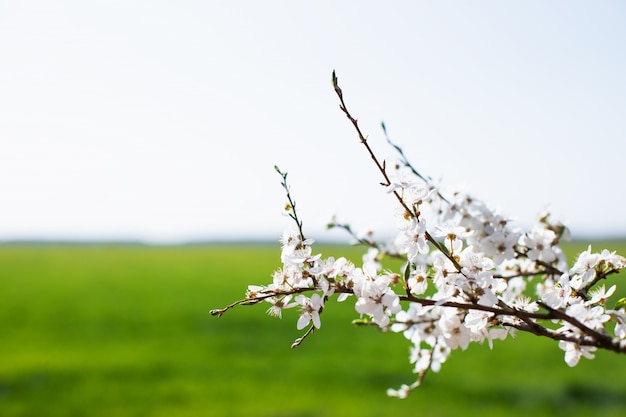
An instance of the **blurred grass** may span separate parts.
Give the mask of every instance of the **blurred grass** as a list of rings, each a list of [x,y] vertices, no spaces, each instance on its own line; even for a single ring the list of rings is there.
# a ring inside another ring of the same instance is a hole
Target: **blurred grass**
[[[165,247],[129,246],[104,246],[0,245],[0,416],[378,416],[396,413],[417,413],[432,416],[623,416],[626,409],[626,357],[599,351],[595,360],[584,360],[573,370],[565,365],[562,353],[553,341],[520,334],[515,341],[496,342],[493,352],[486,346],[473,346],[465,352],[455,352],[439,374],[430,374],[423,385],[404,401],[388,398],[385,390],[413,380],[408,361],[408,342],[397,334],[384,334],[372,328],[357,328],[349,323],[356,315],[351,302],[327,304],[321,329],[294,351],[289,346],[301,333],[295,329],[297,311],[288,311],[282,321],[265,315],[266,305],[235,308],[220,318],[209,316],[209,309],[224,306],[243,296],[247,284],[267,284],[272,271],[281,264],[278,245],[221,245]],[[349,254],[358,261],[363,249],[327,246],[314,248],[328,256]],[[605,247],[626,254],[626,242],[594,243],[596,250]],[[587,247],[573,243],[566,248],[571,255]],[[610,279],[609,284],[622,280],[624,275]],[[626,296],[623,284],[619,296]]]

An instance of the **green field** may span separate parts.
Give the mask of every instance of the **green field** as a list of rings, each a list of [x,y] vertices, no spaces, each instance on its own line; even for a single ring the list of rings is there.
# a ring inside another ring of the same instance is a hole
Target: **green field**
[[[173,247],[73,245],[0,245],[0,416],[170,416],[387,416],[391,415],[458,416],[624,416],[626,412],[626,355],[598,351],[595,361],[584,360],[575,368],[567,367],[555,342],[521,334],[515,339],[496,343],[493,352],[486,346],[472,346],[465,352],[455,352],[439,374],[430,374],[423,385],[405,401],[386,397],[385,390],[413,380],[408,361],[408,343],[398,334],[384,334],[372,328],[357,328],[349,323],[357,317],[350,302],[327,305],[320,330],[293,351],[289,346],[300,334],[296,329],[297,311],[288,311],[282,321],[264,314],[267,306],[239,307],[219,318],[210,316],[209,311],[242,297],[248,283],[268,283],[272,271],[281,264],[278,245],[186,246]],[[363,250],[325,246],[324,255],[342,256],[348,249],[355,260]],[[626,254],[626,242],[608,242],[605,246]],[[585,247],[571,245],[568,250],[575,253]],[[623,281],[625,273],[608,283]],[[621,285],[620,296],[625,296],[626,285]]]

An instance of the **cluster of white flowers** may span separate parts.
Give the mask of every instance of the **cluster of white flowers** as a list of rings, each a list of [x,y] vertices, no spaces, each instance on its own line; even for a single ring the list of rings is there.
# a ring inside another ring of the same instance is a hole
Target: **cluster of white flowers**
[[[553,338],[565,352],[565,362],[570,366],[576,365],[581,357],[593,358],[593,352],[599,347],[626,353],[626,312],[623,304],[612,310],[605,306],[617,287],[596,286],[600,281],[626,267],[626,259],[606,250],[594,254],[590,248],[580,254],[570,270],[558,242],[568,235],[568,230],[559,222],[551,222],[548,214],[542,215],[538,226],[527,232],[511,228],[507,219],[491,210],[477,199],[458,192],[448,201],[430,184],[409,183],[406,170],[398,170],[402,180],[394,183],[392,192],[409,197],[401,200],[405,209],[398,219],[399,231],[397,237],[385,245],[361,239],[369,247],[359,267],[344,257],[323,259],[321,255],[312,253],[313,240],[303,238],[300,231],[286,231],[282,239],[282,267],[273,273],[273,282],[265,286],[251,285],[242,304],[254,304],[261,301],[270,303],[269,314],[280,318],[284,309],[296,308],[300,312],[297,329],[309,328],[306,334],[295,342],[294,347],[321,325],[321,315],[325,305],[335,293],[339,303],[354,295],[355,310],[364,320],[385,330],[401,333],[412,343],[409,358],[419,378],[414,384],[388,390],[389,395],[403,398],[420,383],[427,370],[437,372],[453,350],[466,349],[471,342],[488,343],[491,348],[494,339],[504,339],[518,329]],[[385,257],[405,259],[401,274],[383,269],[380,261]],[[431,236],[425,219],[419,214],[423,208],[434,214]],[[547,327],[542,322],[557,323]]]
[[[345,106],[341,92],[333,78],[342,109],[355,126],[361,139],[385,177],[387,192],[395,196],[402,209],[397,217],[398,235],[385,245],[371,240],[371,232],[356,239],[369,247],[359,267],[346,258],[325,258],[312,252],[313,241],[304,237],[286,182],[286,174],[281,173],[289,202],[286,208],[299,229],[284,233],[282,240],[282,267],[274,273],[272,283],[265,286],[249,286],[246,298],[212,313],[219,315],[235,305],[267,302],[272,304],[267,313],[281,318],[283,309],[295,308],[300,312],[296,328],[309,330],[293,344],[294,348],[320,326],[325,303],[334,298],[340,302],[354,295],[356,311],[366,323],[404,335],[412,345],[409,358],[418,377],[414,384],[388,390],[389,395],[403,398],[420,384],[427,370],[438,371],[451,353],[458,349],[464,350],[473,342],[492,344],[494,339],[503,339],[519,330],[554,339],[565,353],[565,363],[574,367],[581,357],[593,358],[593,352],[599,348],[626,354],[626,299],[619,300],[613,308],[607,308],[607,301],[617,288],[613,285],[608,290],[599,282],[626,267],[626,259],[606,249],[595,254],[590,248],[581,253],[570,268],[559,243],[570,235],[564,224],[552,221],[548,213],[541,215],[537,226],[527,231],[512,227],[510,221],[477,199],[462,193],[453,193],[450,198],[429,180],[422,176],[403,158],[392,171],[377,160]],[[383,268],[382,262],[385,257],[404,260],[400,271],[394,272]],[[331,226],[342,227],[352,234],[350,227],[333,222]]]
[[[343,257],[323,259],[320,254],[312,255],[312,239],[303,239],[299,231],[287,231],[282,238],[282,267],[273,274],[273,282],[266,286],[249,286],[246,301],[265,301],[272,304],[267,313],[280,317],[283,309],[298,308],[297,329],[310,328],[306,335],[321,326],[320,316],[326,303],[335,293],[339,302],[354,294],[356,311],[366,321],[383,329],[401,333],[411,342],[410,361],[420,378],[428,369],[437,372],[453,350],[466,349],[471,342],[487,342],[491,348],[494,339],[504,339],[518,329],[553,338],[564,351],[566,364],[574,366],[582,356],[589,358],[598,347],[614,346],[613,350],[624,351],[626,347],[626,314],[623,305],[618,309],[606,309],[607,300],[615,291],[615,285],[606,290],[604,285],[595,288],[596,283],[626,266],[626,259],[606,250],[594,254],[590,248],[580,254],[571,269],[567,269],[566,259],[558,243],[568,232],[562,224],[550,222],[548,214],[541,216],[540,224],[529,232],[511,229],[507,220],[489,209],[481,202],[466,195],[456,194],[449,202],[432,189],[418,199],[404,202],[415,211],[400,216],[398,236],[386,245],[371,243],[360,267]],[[400,274],[383,269],[381,261],[384,257],[402,258],[406,261]],[[433,235],[429,234],[425,219],[414,213],[427,206],[439,213],[434,219]],[[420,383],[387,391],[391,396],[404,397]],[[404,172],[402,187],[419,188],[408,183]],[[609,336],[608,323],[612,323],[613,336]],[[545,327],[541,321],[558,323]]]

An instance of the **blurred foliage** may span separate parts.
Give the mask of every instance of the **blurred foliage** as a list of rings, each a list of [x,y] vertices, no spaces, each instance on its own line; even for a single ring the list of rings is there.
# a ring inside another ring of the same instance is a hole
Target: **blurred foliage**
[[[265,315],[266,305],[236,308],[219,318],[208,315],[211,308],[222,307],[243,296],[248,284],[268,284],[273,270],[280,266],[279,245],[231,245],[161,246],[0,245],[0,416],[358,416],[362,417],[414,412],[430,416],[588,416],[622,416],[626,407],[626,358],[610,352],[598,352],[595,361],[584,360],[575,368],[568,368],[555,342],[521,334],[516,340],[496,341],[493,352],[486,346],[472,346],[465,352],[455,352],[439,374],[429,374],[424,384],[405,401],[386,397],[385,389],[413,381],[408,360],[409,343],[400,336],[349,324],[356,317],[352,300],[327,305],[320,330],[294,351],[289,346],[300,334],[296,329],[297,311],[286,311],[282,321]],[[357,263],[364,249],[335,246],[313,247],[327,256],[350,255]],[[626,253],[626,241],[594,243],[593,247]],[[565,247],[571,255],[587,246],[575,243]],[[626,296],[623,283],[610,302]],[[623,280],[623,276],[612,276],[608,284]]]

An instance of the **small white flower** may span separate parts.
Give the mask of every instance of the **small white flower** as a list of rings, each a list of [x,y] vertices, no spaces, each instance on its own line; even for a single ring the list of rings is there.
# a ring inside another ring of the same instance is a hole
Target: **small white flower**
[[[604,249],[599,256],[599,261],[603,262],[605,265],[611,269],[622,269],[626,267],[626,258],[619,255],[617,255],[615,251],[611,252],[606,249]]]
[[[486,328],[490,318],[494,315],[491,313],[478,310],[470,310],[463,320],[467,328],[473,333],[479,334],[482,330]]]
[[[429,314],[432,310],[432,307],[424,307],[418,303],[411,303],[406,311],[399,311],[395,317],[395,322],[391,327],[391,331],[396,332],[403,332],[404,337],[413,343],[418,346],[423,341],[429,338],[437,328],[432,326]]]
[[[561,349],[565,351],[564,359],[568,366],[572,367],[576,366],[582,356],[592,360],[595,356],[591,352],[595,351],[597,347],[589,346],[581,346],[577,344],[571,342],[563,341],[559,341],[558,345]]]
[[[410,292],[416,295],[421,295],[425,293],[428,286],[428,277],[426,269],[426,265],[420,263],[411,273],[407,283]]]
[[[515,255],[514,247],[517,242],[519,235],[512,233],[506,233],[499,231],[495,231],[482,240],[482,249],[487,255],[492,256],[494,264],[499,264],[508,259],[512,259]]]
[[[427,184],[423,182],[417,182],[416,179],[410,171],[398,171],[396,176],[386,188],[387,193],[399,192],[407,200],[412,204],[419,204],[421,201],[426,199],[432,191],[431,187]]]
[[[408,260],[413,262],[417,258],[418,254],[428,254],[429,249],[425,234],[426,232],[425,220],[412,218],[409,222],[408,227],[398,237],[396,241],[396,246],[401,253],[406,253]]]
[[[446,345],[453,350],[460,347],[464,350],[468,347],[470,340],[470,334],[469,330],[461,321],[458,315],[454,313],[446,313],[452,309],[448,309],[441,318],[439,322],[439,326],[441,329]]]
[[[570,304],[571,292],[569,274],[563,274],[560,278],[558,284],[554,284],[545,288],[542,294],[542,301],[554,309],[558,309]]]
[[[610,312],[613,316],[617,322],[614,329],[614,332],[617,337],[621,339],[626,339],[626,314],[623,308],[617,310],[611,310]]]
[[[290,308],[295,306],[295,303],[289,304],[289,300],[290,301],[292,297],[291,293],[282,297],[273,297],[266,300],[273,305],[267,310],[267,314],[275,317],[282,318],[282,310],[286,308]]]
[[[581,303],[570,305],[565,312],[571,317],[575,318],[583,324],[593,329],[598,329],[603,327],[604,323],[610,320],[610,316],[605,313],[603,306],[595,306],[591,307]],[[578,329],[566,321],[565,326],[574,330]]]
[[[355,282],[354,292],[358,299],[355,305],[356,311],[361,314],[366,314],[372,317],[373,321],[381,327],[387,326],[390,321],[390,316],[401,311],[399,296],[389,287],[390,281],[389,277],[385,276],[366,276],[365,278]]]
[[[595,277],[596,273],[595,267],[598,263],[599,259],[599,255],[597,254],[591,253],[591,246],[589,246],[588,249],[580,254],[577,259],[571,270],[571,273],[580,275],[581,284],[579,288],[585,285],[589,282]]]
[[[474,250],[475,248],[469,245],[466,249],[461,252],[459,258],[459,262],[463,268],[465,273],[470,275],[474,275],[480,273],[480,272],[494,269],[495,267],[493,260],[487,257],[483,254]]]
[[[539,260],[549,263],[553,262],[557,257],[552,247],[552,246],[556,240],[556,235],[552,230],[536,227],[528,234],[522,238],[523,243],[529,250],[527,254],[528,258],[534,261]]]
[[[380,270],[382,266],[378,258],[380,251],[375,248],[369,248],[367,252],[362,256],[363,264],[363,268],[368,271],[376,272]]]
[[[297,325],[297,329],[300,330],[304,328],[312,321],[315,328],[320,328],[321,324],[319,312],[323,305],[323,300],[319,294],[315,293],[309,298],[301,294],[297,296],[295,300],[298,305],[300,305],[303,311],[298,320]]]
[[[608,299],[616,290],[616,285],[611,286],[607,292],[604,285],[602,286],[593,291],[590,292],[591,298],[586,304],[606,304]]]

